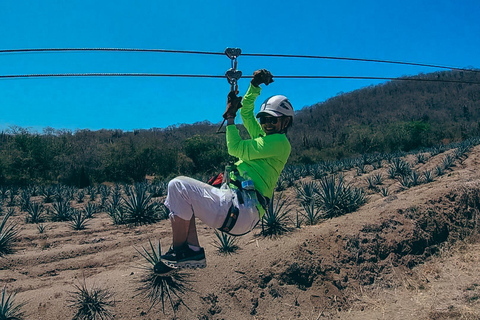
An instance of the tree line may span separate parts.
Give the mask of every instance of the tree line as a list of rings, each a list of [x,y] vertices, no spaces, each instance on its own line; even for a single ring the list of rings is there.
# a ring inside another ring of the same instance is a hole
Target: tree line
[[[13,127],[0,133],[0,184],[15,184],[19,185],[61,183],[81,187],[108,181],[130,183],[144,180],[147,175],[162,179],[168,179],[176,175],[207,175],[221,171],[225,164],[234,160],[227,153],[224,135],[215,134],[217,124],[201,122],[191,125],[185,125],[129,131],[115,130],[79,130],[75,131],[46,128],[40,133],[17,127]],[[297,112],[293,126],[288,133],[292,146],[291,164],[307,164],[376,152],[407,151],[439,144],[463,140],[480,134],[480,84],[412,81],[392,81],[381,85],[371,86],[348,93],[340,94],[324,102],[307,107]],[[451,71],[416,75],[416,79],[468,81],[480,83],[478,72]],[[241,133],[247,138],[246,131],[241,127]]]

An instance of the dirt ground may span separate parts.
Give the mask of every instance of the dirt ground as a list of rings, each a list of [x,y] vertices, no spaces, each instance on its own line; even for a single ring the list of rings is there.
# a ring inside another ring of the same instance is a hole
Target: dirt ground
[[[171,234],[169,222],[165,220],[152,225],[133,227],[115,226],[105,211],[96,215],[85,230],[75,232],[64,222],[48,222],[45,233],[40,235],[35,224],[25,224],[25,214],[19,212],[13,217],[20,225],[20,239],[15,245],[17,253],[0,258],[0,287],[6,285],[8,292],[17,292],[16,301],[25,303],[26,319],[71,319],[76,311],[68,304],[75,286],[85,281],[87,287],[107,288],[114,296],[115,306],[111,309],[117,319],[237,319],[480,319],[480,245],[476,235],[478,210],[475,196],[480,189],[480,145],[473,148],[465,160],[434,181],[403,190],[397,180],[388,179],[383,183],[391,190],[388,197],[370,191],[369,202],[353,213],[324,221],[314,226],[303,226],[284,235],[272,238],[259,236],[260,229],[238,239],[239,252],[229,255],[220,255],[214,245],[214,230],[198,222],[199,242],[206,248],[207,268],[180,273],[188,277],[187,290],[180,296],[185,304],[175,305],[175,312],[168,303],[163,313],[161,304],[153,307],[139,290],[146,272],[140,267],[146,263],[136,250],[160,239],[164,251],[169,247]],[[445,154],[440,154],[414,166],[417,170],[431,169],[440,163]],[[344,174],[353,185],[366,187],[365,179],[372,171],[359,177],[354,170]],[[290,188],[283,195],[295,199],[295,191]],[[386,166],[375,171],[386,173]],[[406,158],[413,163],[413,155]],[[292,212],[301,211],[296,206]]]

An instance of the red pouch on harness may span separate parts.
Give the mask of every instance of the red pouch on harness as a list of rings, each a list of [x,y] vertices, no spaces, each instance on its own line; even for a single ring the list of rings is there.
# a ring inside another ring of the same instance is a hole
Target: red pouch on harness
[[[210,178],[207,183],[215,187],[220,188],[222,184],[223,180],[223,173],[220,173]]]

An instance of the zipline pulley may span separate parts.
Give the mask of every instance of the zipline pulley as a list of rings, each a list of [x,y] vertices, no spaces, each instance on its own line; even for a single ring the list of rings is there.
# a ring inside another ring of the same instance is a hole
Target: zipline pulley
[[[228,56],[227,57],[231,59],[231,67],[230,69],[226,71],[225,75],[227,78],[227,80],[231,86],[231,91],[235,91],[236,94],[238,94],[238,81],[242,76],[242,72],[238,70],[237,71],[237,66],[238,62],[237,59],[241,54],[241,49],[239,48],[226,48],[224,53]]]
[[[241,54],[241,48],[226,48],[225,53],[231,61],[231,68],[226,71],[225,75],[229,84],[231,85],[230,91],[234,91],[238,95],[238,81],[242,76],[242,72],[239,70],[237,70],[237,66],[238,62],[237,59]],[[221,124],[216,133],[225,133],[220,131],[224,124],[226,120],[225,118]]]

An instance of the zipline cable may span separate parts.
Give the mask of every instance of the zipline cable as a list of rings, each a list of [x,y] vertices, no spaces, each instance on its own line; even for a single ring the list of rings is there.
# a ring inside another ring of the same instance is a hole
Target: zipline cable
[[[279,54],[257,53],[242,53],[242,56],[259,57],[297,58],[314,59],[341,60],[347,61],[368,62],[393,64],[417,66],[453,70],[473,72],[479,72],[479,70],[470,69],[441,65],[420,63],[412,62],[389,60],[375,59],[331,56],[307,55]],[[122,52],[143,52],[166,53],[198,54],[205,55],[224,55],[224,52],[199,51],[189,50],[150,49],[134,48],[35,48],[33,49],[6,49],[0,50],[0,54],[5,53],[16,53],[39,52],[61,52],[84,51],[99,51]]]
[[[146,73],[58,73],[54,74],[27,74],[5,75],[0,75],[0,79],[36,78],[61,77],[167,77],[190,78],[220,78],[225,79],[226,75],[207,75],[185,74],[168,74]],[[368,80],[400,81],[409,81],[432,82],[450,83],[469,84],[480,84],[480,82],[459,80],[441,79],[432,79],[408,77],[402,77],[398,78],[392,77],[380,77],[358,76],[338,76],[292,75],[280,75],[278,76],[274,76],[275,79],[335,79]],[[242,76],[242,78],[251,78],[251,76]]]

